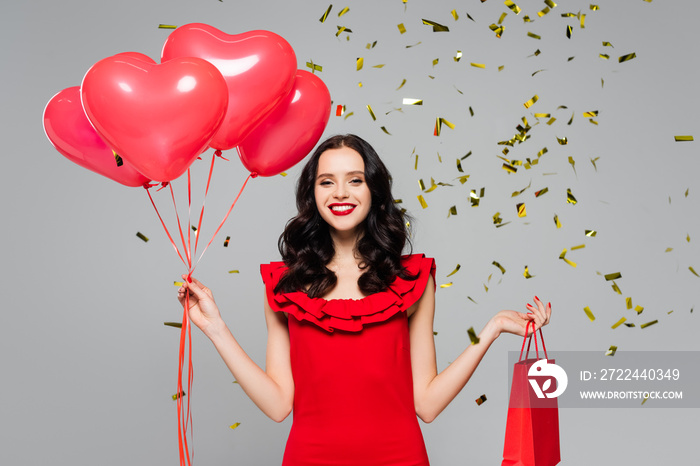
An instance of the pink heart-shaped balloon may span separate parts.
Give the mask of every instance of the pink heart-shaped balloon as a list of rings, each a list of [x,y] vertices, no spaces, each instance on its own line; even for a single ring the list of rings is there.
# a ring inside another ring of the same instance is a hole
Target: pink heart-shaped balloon
[[[134,169],[128,161],[123,160],[122,166],[118,166],[112,151],[100,137],[90,123],[84,112],[80,97],[80,87],[74,86],[63,90],[54,96],[48,103],[44,111],[43,122],[45,133],[58,152],[73,162],[94,172],[127,186],[133,187],[142,186],[150,180]]]
[[[128,54],[121,54],[98,61],[86,74],[81,87],[81,98],[86,115],[100,136],[120,155],[148,178],[161,182],[170,181],[180,176],[206,148],[223,120],[228,102],[228,91],[222,75],[213,65],[202,59],[194,57],[174,59],[163,64],[150,63]]]
[[[239,144],[250,132],[289,92],[293,83],[297,62],[293,49],[281,36],[268,31],[258,30],[234,35],[230,35],[206,24],[194,23],[179,27],[170,34],[163,47],[161,62],[165,63],[177,57],[197,57],[207,60],[219,69],[228,86],[229,103],[224,121],[210,144],[214,149],[227,150]]]
[[[280,103],[237,147],[241,161],[248,170],[262,176],[271,176],[287,170],[303,159],[313,148],[324,131],[330,115],[331,101],[329,92],[322,80],[315,75],[303,70],[297,70],[294,85],[291,91]]]

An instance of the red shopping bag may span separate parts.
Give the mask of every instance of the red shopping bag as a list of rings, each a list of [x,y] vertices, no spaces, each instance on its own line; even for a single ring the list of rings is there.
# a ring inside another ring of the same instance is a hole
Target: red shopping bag
[[[526,326],[526,334],[521,351],[519,360],[514,366],[505,436],[502,466],[554,466],[560,462],[560,452],[558,410],[557,397],[538,397],[534,387],[529,378],[534,380],[538,387],[544,387],[545,392],[552,382],[542,381],[529,375],[530,368],[540,360],[537,345],[537,339],[533,323],[533,332],[528,341]],[[529,347],[534,336],[537,359],[528,359]],[[545,363],[554,363],[554,359],[548,359],[540,328]],[[528,346],[524,359],[522,359],[526,339]],[[541,389],[539,395],[543,394]]]

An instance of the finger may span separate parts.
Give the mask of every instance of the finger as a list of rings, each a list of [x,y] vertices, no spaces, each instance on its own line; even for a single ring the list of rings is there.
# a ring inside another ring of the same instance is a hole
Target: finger
[[[536,295],[534,300],[537,306],[536,307],[535,311],[543,323],[546,319],[546,312],[544,304],[541,301]]]
[[[550,320],[551,316],[551,303],[550,301],[547,305],[546,310],[546,317],[545,324],[548,324]]]

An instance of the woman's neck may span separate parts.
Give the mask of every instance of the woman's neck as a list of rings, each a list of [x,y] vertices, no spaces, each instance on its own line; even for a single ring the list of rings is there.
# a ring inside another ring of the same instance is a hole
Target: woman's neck
[[[357,256],[357,242],[362,238],[362,233],[358,231],[340,233],[335,231],[331,231],[331,237],[333,241],[335,253],[331,263],[337,266],[352,264],[359,264],[360,259]]]

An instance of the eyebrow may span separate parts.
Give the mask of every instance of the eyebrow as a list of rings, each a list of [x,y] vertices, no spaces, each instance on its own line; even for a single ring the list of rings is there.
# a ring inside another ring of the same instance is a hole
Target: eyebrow
[[[361,175],[365,175],[364,171],[358,170],[357,171],[353,171],[346,173],[346,176],[351,175],[349,176]],[[324,174],[320,174],[316,177],[317,181],[318,179],[327,177],[334,178],[334,175],[329,173],[322,173]]]

